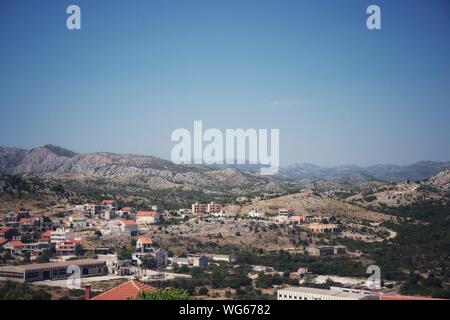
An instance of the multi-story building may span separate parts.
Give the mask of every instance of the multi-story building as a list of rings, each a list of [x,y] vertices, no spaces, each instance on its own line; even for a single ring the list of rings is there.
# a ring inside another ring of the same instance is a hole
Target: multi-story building
[[[207,204],[206,212],[210,214],[219,213],[222,211],[222,205],[214,202],[210,202],[212,203]]]
[[[49,244],[48,242],[44,242],[40,241],[42,242],[24,243],[22,248],[22,252],[26,253],[30,253],[33,256],[40,256],[43,252],[45,250],[49,248]]]
[[[109,210],[116,211],[118,208],[117,202],[114,200],[103,200],[102,203],[103,208]]]
[[[51,232],[50,241],[53,244],[60,243],[58,242],[64,241],[70,238],[74,237],[74,233],[73,229],[69,228],[59,228]]]
[[[5,223],[7,226],[14,227],[18,226],[19,212],[13,211],[11,211],[5,214]]]
[[[101,205],[93,204],[85,204],[84,207],[84,212],[92,216],[100,214],[102,210],[102,206]]]
[[[26,218],[21,218],[19,221],[19,231],[22,233],[33,233],[39,230],[40,226],[40,218],[38,217],[24,217]]]
[[[192,214],[202,214],[206,213],[206,205],[195,202],[197,203],[192,204],[192,209],[191,207]]]
[[[101,230],[106,234],[115,235],[119,235],[121,234],[130,236],[134,236],[138,234],[138,225],[135,220],[127,219],[116,219],[108,222],[108,224],[105,230]]]
[[[333,290],[321,289],[305,287],[290,287],[286,288],[277,290],[277,300],[360,300],[367,299],[368,295],[360,293],[337,291],[339,290]]]
[[[149,252],[153,247],[153,241],[151,238],[147,237],[140,237],[136,242],[136,251],[145,252]]]
[[[141,266],[143,262],[141,261],[147,257],[152,257],[155,259],[157,267],[166,267],[168,263],[168,252],[165,250],[161,248],[153,247],[154,246],[147,248],[147,251],[136,251],[136,252],[132,254],[132,260],[139,266]]]
[[[69,221],[71,225],[71,228],[78,229],[86,228],[87,226],[87,218],[83,215],[74,215],[69,217]]]
[[[74,239],[69,239],[58,242],[55,246],[56,255],[61,256],[76,256],[81,254],[82,252],[81,241],[73,238]]]
[[[156,223],[160,221],[160,215],[158,212],[152,211],[138,211],[136,215],[136,223],[139,225],[145,225],[152,224]]]
[[[116,211],[116,215],[119,217],[129,219],[129,218],[134,220],[136,211],[134,208],[128,207],[124,207],[120,210]]]
[[[22,241],[16,240],[12,240],[14,241],[7,242],[7,243],[3,245],[3,248],[8,250],[12,253],[21,253],[23,248],[24,244]]]
[[[0,238],[3,238],[8,240],[12,240],[15,235],[17,234],[17,230],[13,228],[9,227],[0,227]]]
[[[8,266],[0,267],[0,280],[13,281],[27,283],[38,281],[50,280],[65,279],[72,275],[76,267],[79,268],[81,277],[100,276],[107,274],[107,269],[105,261],[94,259],[83,259],[81,260],[73,260],[62,262],[56,262],[37,264],[33,264],[14,266]]]

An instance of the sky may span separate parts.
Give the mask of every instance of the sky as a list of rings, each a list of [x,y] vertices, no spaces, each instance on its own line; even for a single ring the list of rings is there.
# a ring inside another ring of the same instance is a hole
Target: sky
[[[423,160],[450,161],[450,1],[310,0],[133,0],[129,1],[97,0],[27,0],[1,0],[0,8],[0,145],[30,149],[41,145],[54,144],[79,152],[103,151],[152,155],[168,159],[174,143],[169,138],[176,128],[193,129],[194,120],[202,120],[204,128],[263,128],[280,130],[280,161],[282,165],[307,162],[322,165],[368,165],[380,163],[408,164]],[[66,9],[71,3],[81,7],[81,30],[68,30]],[[381,30],[368,30],[366,9],[371,3],[381,7]]]

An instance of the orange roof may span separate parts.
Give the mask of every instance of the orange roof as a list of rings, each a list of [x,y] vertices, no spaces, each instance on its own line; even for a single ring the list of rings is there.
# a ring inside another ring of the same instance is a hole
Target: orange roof
[[[131,211],[134,209],[130,207],[125,207],[120,210],[125,211]]]
[[[102,204],[114,204],[115,200],[104,200],[103,199]]]
[[[19,220],[19,224],[20,223],[34,222],[40,219],[37,217],[31,217],[29,218],[22,218]]]
[[[0,238],[0,246],[1,246],[8,242],[8,240],[3,238]]]
[[[129,225],[134,225],[138,224],[133,220],[129,219],[123,219],[121,220],[124,224]]]
[[[47,231],[41,234],[41,237],[51,237],[52,235],[52,231],[50,230],[48,231]]]
[[[65,243],[70,243],[81,244],[81,242],[82,242],[80,238],[71,237],[63,241]]]
[[[147,237],[142,237],[137,240],[139,241],[143,244],[153,244],[153,242],[151,238]]]
[[[127,282],[115,287],[96,296],[89,300],[127,300],[131,298],[137,298],[139,294],[143,291],[154,291],[157,289],[145,283],[143,283],[135,280],[131,280]]]
[[[15,248],[18,247],[22,247],[25,245],[20,241],[12,241],[11,240],[10,245]]]
[[[136,216],[139,217],[153,217],[157,215],[157,212],[151,211],[138,211]]]

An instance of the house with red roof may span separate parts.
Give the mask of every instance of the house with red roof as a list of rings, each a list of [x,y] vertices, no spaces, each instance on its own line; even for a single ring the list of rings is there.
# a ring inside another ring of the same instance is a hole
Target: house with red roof
[[[82,254],[81,239],[73,238],[73,237],[59,242],[55,244],[56,255],[61,256],[76,256]]]
[[[138,226],[136,222],[136,221],[129,219],[115,219],[109,221],[105,230],[108,234],[118,235],[123,234],[133,236],[138,234]]]
[[[52,236],[52,232],[50,229],[49,231],[43,232],[41,235],[41,241],[44,242],[50,242],[51,236]]]
[[[0,239],[0,247],[4,247],[2,246],[4,245],[9,241],[7,239],[1,238]]]
[[[86,300],[127,300],[134,299],[138,298],[140,293],[143,292],[156,291],[157,289],[145,283],[135,280],[131,280],[127,282],[115,287],[100,294],[94,297],[90,298],[91,294],[91,290],[90,285],[86,286],[85,296]]]
[[[28,217],[24,218],[21,218],[19,221],[19,228],[20,232],[25,233],[29,233],[36,232],[38,229],[40,225],[40,218],[38,217]]]
[[[136,251],[147,252],[148,252],[152,249],[153,245],[153,241],[151,238],[147,237],[139,237],[136,243]]]
[[[3,238],[9,240],[13,239],[13,238],[17,233],[16,229],[14,229],[10,227],[0,227],[0,238]]]
[[[103,208],[106,209],[110,210],[115,211],[118,209],[118,205],[116,201],[114,200],[103,200],[102,203]]]
[[[160,221],[160,215],[158,212],[152,211],[138,211],[136,215],[136,221],[138,225],[145,225],[152,224],[156,223]]]
[[[13,240],[15,241],[11,241],[3,245],[4,249],[10,250],[11,253],[21,253],[24,246],[24,245],[21,241]]]

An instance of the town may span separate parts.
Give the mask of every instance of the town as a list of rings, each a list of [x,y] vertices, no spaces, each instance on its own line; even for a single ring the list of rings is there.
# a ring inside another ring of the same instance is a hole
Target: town
[[[136,298],[144,290],[155,290],[164,283],[171,284],[205,277],[209,274],[213,278],[212,285],[193,286],[189,292],[200,299],[214,297],[231,298],[239,292],[241,285],[249,285],[262,288],[259,292],[260,296],[273,299],[306,299],[319,296],[323,299],[361,299],[397,295],[392,286],[372,291],[368,289],[364,278],[313,275],[306,266],[298,265],[294,272],[279,271],[269,266],[241,264],[235,252],[178,251],[169,244],[163,244],[162,238],[158,236],[163,228],[172,225],[182,235],[181,227],[186,226],[192,233],[202,220],[210,228],[218,229],[214,224],[224,225],[240,219],[239,223],[257,223],[270,228],[278,227],[293,230],[299,228],[307,233],[321,238],[323,234],[343,234],[349,228],[333,215],[322,215],[300,214],[290,207],[263,212],[253,209],[244,214],[228,213],[220,203],[193,203],[191,207],[174,211],[165,209],[159,205],[154,205],[143,211],[130,207],[122,207],[115,199],[106,199],[98,203],[90,203],[70,205],[57,205],[45,214],[37,215],[23,208],[6,212],[0,226],[0,249],[1,255],[0,280],[36,285],[51,289],[67,287],[67,279],[72,276],[74,266],[79,268],[81,280],[78,290],[84,290],[84,299],[129,299],[128,293],[123,297],[117,292],[129,287],[135,288],[132,298]],[[305,246],[306,242],[291,251],[314,257],[335,257],[351,254],[345,245],[327,244],[312,244]],[[214,283],[214,277],[225,272],[224,277],[236,280],[230,284],[225,281]],[[310,288],[303,286],[317,278],[322,288]],[[263,286],[263,281],[273,281],[275,285]],[[339,284],[343,286],[325,288],[326,284]]]

